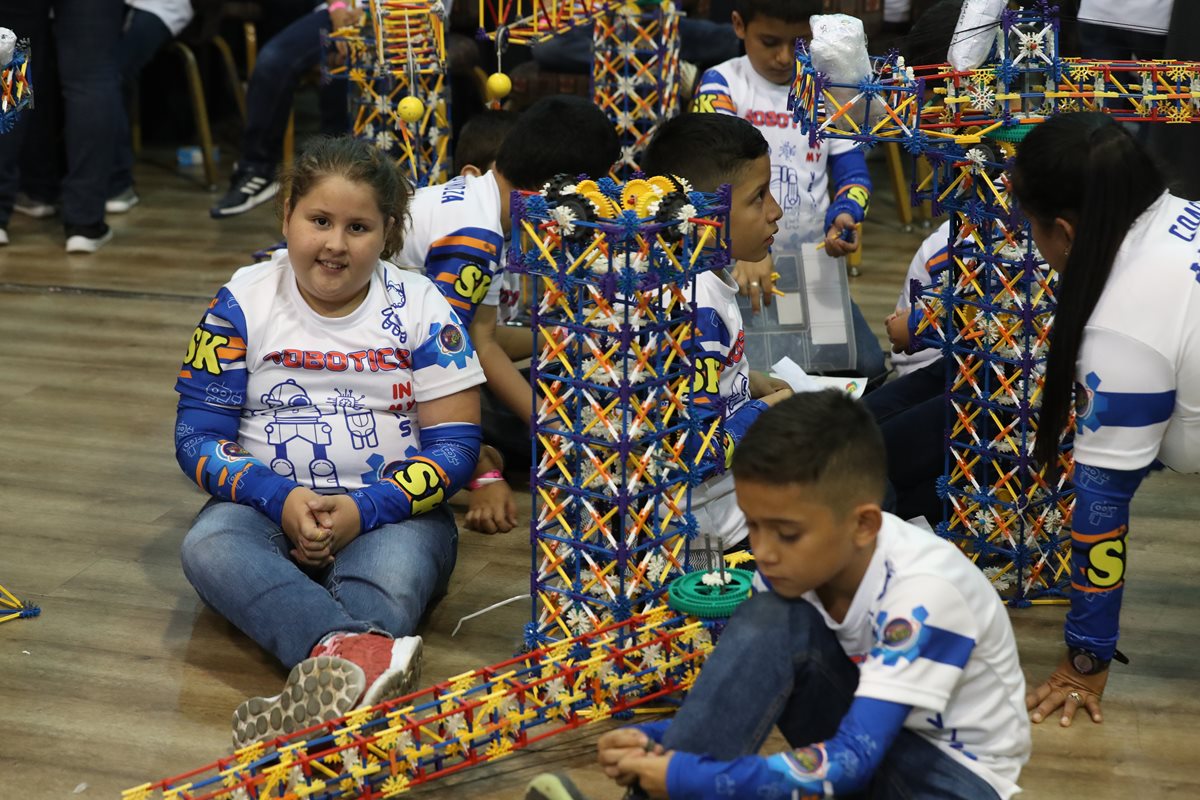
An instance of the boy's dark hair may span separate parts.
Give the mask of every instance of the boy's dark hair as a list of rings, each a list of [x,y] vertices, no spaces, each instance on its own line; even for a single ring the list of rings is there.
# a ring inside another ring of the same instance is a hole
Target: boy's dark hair
[[[301,198],[326,177],[339,176],[351,182],[365,184],[371,188],[385,220],[390,217],[396,220],[387,231],[381,258],[387,259],[401,250],[403,242],[403,232],[413,191],[395,163],[387,154],[368,142],[347,135],[338,137],[320,136],[309,139],[289,169],[282,170],[279,176],[282,188],[277,197],[277,203],[282,217],[285,208],[294,209]]]
[[[1059,217],[1074,221],[1075,233],[1059,283],[1057,305],[1046,365],[1038,432],[1034,451],[1036,458],[1052,472],[1056,470],[1061,435],[1069,419],[1076,364],[1085,325],[1101,295],[1122,242],[1133,223],[1166,189],[1164,176],[1146,149],[1117,121],[1102,112],[1081,112],[1054,116],[1035,126],[1020,146],[1011,175],[1013,188],[1023,213],[1049,227]]]
[[[748,164],[770,153],[768,143],[759,130],[747,120],[730,115],[715,113],[686,113],[661,124],[646,149],[639,165],[647,175],[674,175],[687,179],[697,191],[713,192],[723,183],[734,183]]]
[[[748,24],[757,17],[761,16],[788,23],[806,23],[812,15],[825,13],[822,0],[733,0],[733,10],[739,14],[744,24]]]
[[[489,164],[495,161],[505,138],[515,125],[519,115],[514,111],[486,109],[468,120],[463,126],[457,138],[453,156],[455,173],[460,173],[465,166],[473,165],[486,172]]]
[[[815,392],[802,392],[766,410],[751,426],[734,451],[732,469],[735,480],[746,480],[772,485],[802,484],[819,488],[830,502],[845,511],[852,504],[866,500],[882,502],[886,488],[886,452],[880,429],[864,404],[837,389]]]
[[[542,98],[524,111],[502,144],[495,160],[495,167],[516,188],[529,190],[539,189],[557,174],[585,175],[598,179],[604,177],[620,156],[620,146],[613,123],[590,101],[578,96],[556,95]]]

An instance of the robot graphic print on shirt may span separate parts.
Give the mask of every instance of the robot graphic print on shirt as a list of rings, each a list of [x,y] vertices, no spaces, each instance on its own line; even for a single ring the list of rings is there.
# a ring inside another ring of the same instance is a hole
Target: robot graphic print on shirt
[[[332,442],[332,427],[321,419],[324,414],[320,408],[313,404],[307,392],[292,378],[276,385],[261,398],[274,420],[265,427],[268,444],[275,447],[275,456],[271,462],[271,468],[277,475],[293,480],[297,479],[295,468],[288,445],[297,439],[310,445],[311,453],[308,468],[314,490],[339,488],[335,465],[327,456],[327,448]]]

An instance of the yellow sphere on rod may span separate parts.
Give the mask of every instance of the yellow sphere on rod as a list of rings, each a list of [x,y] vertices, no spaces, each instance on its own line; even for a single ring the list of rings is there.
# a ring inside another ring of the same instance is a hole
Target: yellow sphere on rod
[[[498,100],[504,98],[509,95],[512,89],[512,81],[507,75],[498,72],[492,74],[487,78],[486,85],[487,90],[490,97]]]
[[[415,96],[409,96],[400,100],[397,106],[398,113],[402,120],[407,123],[413,123],[418,121],[423,117],[425,108],[423,102]]]

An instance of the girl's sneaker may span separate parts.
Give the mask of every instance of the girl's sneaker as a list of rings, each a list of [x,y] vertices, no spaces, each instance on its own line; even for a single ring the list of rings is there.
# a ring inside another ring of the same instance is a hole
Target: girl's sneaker
[[[424,643],[419,635],[394,639],[385,635],[373,633],[339,633],[331,636],[314,648],[310,656],[332,656],[352,662],[362,668],[366,681],[366,691],[355,707],[369,707],[409,693],[416,689],[419,680]]]
[[[305,659],[292,669],[280,694],[267,698],[252,698],[242,703],[234,712],[232,721],[234,749],[239,749],[256,742],[274,739],[344,715],[354,708],[367,686],[362,669],[355,663],[339,658],[322,656]]]

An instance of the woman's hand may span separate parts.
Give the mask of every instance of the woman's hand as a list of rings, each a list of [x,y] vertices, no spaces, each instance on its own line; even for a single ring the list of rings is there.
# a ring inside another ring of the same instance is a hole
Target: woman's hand
[[[1062,713],[1058,722],[1065,728],[1071,725],[1077,710],[1084,708],[1096,724],[1102,723],[1100,702],[1108,677],[1108,670],[1091,675],[1080,675],[1071,664],[1069,658],[1064,657],[1054,672],[1047,680],[1025,696],[1032,723],[1039,723],[1061,707]]]

